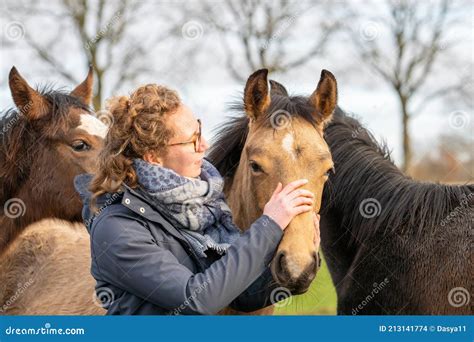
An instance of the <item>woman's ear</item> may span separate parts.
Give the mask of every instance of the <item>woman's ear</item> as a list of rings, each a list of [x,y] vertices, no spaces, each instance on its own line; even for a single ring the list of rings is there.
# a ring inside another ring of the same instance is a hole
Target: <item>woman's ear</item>
[[[149,163],[153,164],[162,165],[162,160],[156,155],[150,152],[146,152],[143,157],[143,161],[144,160]]]

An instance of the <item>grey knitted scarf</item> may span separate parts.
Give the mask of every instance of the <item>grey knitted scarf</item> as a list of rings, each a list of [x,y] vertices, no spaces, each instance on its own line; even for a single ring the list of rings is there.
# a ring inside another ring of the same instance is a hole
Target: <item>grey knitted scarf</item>
[[[223,191],[223,179],[217,170],[211,163],[204,159],[202,164],[201,173],[198,178],[190,178],[184,177],[172,170],[158,165],[149,163],[141,159],[134,159],[134,167],[138,178],[138,182],[151,200],[156,209],[178,229],[188,241],[199,257],[207,257],[205,250],[212,249],[220,254],[224,253],[239,236],[241,232],[233,223],[230,209],[225,202]]]

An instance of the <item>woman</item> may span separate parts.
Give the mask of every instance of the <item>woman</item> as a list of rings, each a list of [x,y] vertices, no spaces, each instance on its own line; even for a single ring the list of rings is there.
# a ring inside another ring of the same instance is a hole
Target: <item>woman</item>
[[[231,214],[222,193],[223,181],[217,170],[203,157],[208,145],[201,133],[201,123],[181,101],[177,93],[163,86],[149,84],[139,88],[128,97],[122,96],[109,100],[109,108],[115,120],[109,131],[99,161],[99,170],[93,179],[91,175],[80,175],[75,180],[76,187],[84,202],[83,216],[91,236],[92,274],[97,281],[96,292],[110,314],[215,314],[227,306],[240,311],[253,311],[272,304],[269,297],[275,286],[268,266],[285,229],[294,216],[312,209],[313,193],[300,188],[308,180],[296,180],[283,188],[279,183],[262,214],[244,234],[233,224]]]

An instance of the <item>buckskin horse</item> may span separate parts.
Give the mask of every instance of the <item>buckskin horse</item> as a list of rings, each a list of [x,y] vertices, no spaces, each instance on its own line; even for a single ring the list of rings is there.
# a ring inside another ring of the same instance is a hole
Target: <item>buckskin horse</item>
[[[270,80],[271,88],[268,87],[267,70],[263,68],[250,76],[245,87],[243,103],[236,103],[234,108],[239,114],[224,125],[218,132],[208,155],[209,160],[220,170],[225,179],[225,193],[235,218],[235,222],[241,229],[245,229],[262,214],[264,205],[271,195],[278,182],[285,184],[300,178],[306,178],[310,181],[305,187],[315,194],[314,212],[319,212],[324,185],[333,167],[330,151],[323,137],[324,126],[330,121],[337,102],[337,85],[335,77],[328,71],[323,70],[318,84],[311,96],[289,96],[283,85]],[[274,280],[281,285],[281,292],[274,297],[287,298],[290,294],[301,294],[307,291],[316,274],[320,262],[318,253],[320,237],[315,232],[311,213],[305,213],[295,217],[286,229],[271,264],[271,268]],[[267,314],[273,312],[271,307],[259,311]]]

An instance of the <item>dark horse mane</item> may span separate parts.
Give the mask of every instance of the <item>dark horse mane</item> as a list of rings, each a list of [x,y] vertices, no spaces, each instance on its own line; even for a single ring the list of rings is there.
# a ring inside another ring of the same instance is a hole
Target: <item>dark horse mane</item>
[[[9,198],[13,196],[15,192],[29,176],[31,163],[38,151],[38,146],[41,146],[41,140],[48,137],[54,136],[59,129],[66,126],[70,107],[76,107],[91,113],[91,109],[77,98],[62,90],[54,90],[49,84],[40,88],[38,91],[51,105],[49,113],[43,117],[34,121],[28,120],[27,116],[16,108],[10,108],[0,113],[0,133],[1,137],[0,146],[0,181],[2,185],[0,189],[0,203],[4,203]],[[38,132],[42,132],[40,137]]]
[[[335,175],[331,175],[325,187],[321,215],[326,214],[333,209],[339,212],[343,227],[350,227],[352,234],[351,242],[361,242],[379,232],[384,234],[390,231],[400,233],[416,233],[431,232],[437,227],[443,225],[453,211],[461,205],[473,206],[474,185],[447,185],[415,181],[402,173],[391,160],[389,150],[385,144],[379,144],[370,132],[355,119],[337,108],[331,121],[325,130],[325,138],[330,148],[335,165]],[[240,115],[233,117],[217,131],[208,158],[228,181],[232,181],[248,132],[248,119],[239,106]],[[362,200],[374,198],[380,205],[379,215],[367,220],[360,214],[359,207]],[[412,228],[410,232],[403,231]]]

